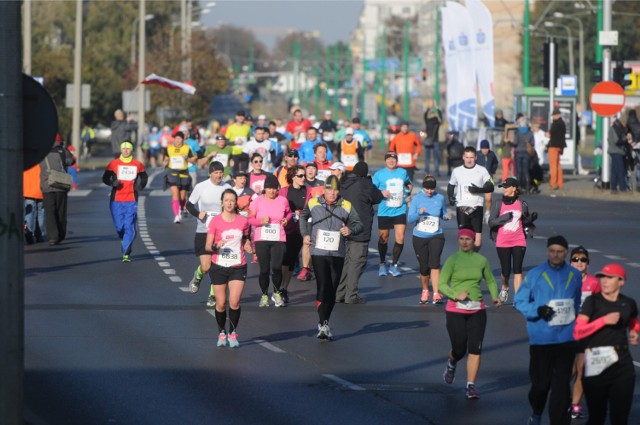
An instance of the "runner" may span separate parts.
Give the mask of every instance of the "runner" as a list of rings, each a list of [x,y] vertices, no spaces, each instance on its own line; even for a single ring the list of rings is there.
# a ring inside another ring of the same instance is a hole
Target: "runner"
[[[285,159],[285,164],[280,166],[275,169],[274,174],[278,179],[279,184],[281,188],[287,187],[289,183],[287,179],[288,171],[289,169],[298,165],[299,155],[297,150],[292,149],[287,152]]]
[[[248,209],[250,202],[254,200],[258,195],[251,189],[247,185],[247,173],[241,172],[234,177],[233,182],[234,184],[233,189],[239,197],[237,202],[238,206],[239,214],[245,217],[248,217]]]
[[[467,146],[464,150],[463,157],[464,164],[453,169],[447,190],[449,201],[451,206],[457,206],[457,219],[458,227],[468,227],[473,229],[475,233],[475,250],[479,251],[482,241],[483,207],[485,199],[484,194],[494,192],[494,186],[492,181],[486,168],[476,164],[476,152],[475,148],[471,146]]]
[[[481,350],[486,326],[486,306],[483,298],[480,282],[484,279],[492,300],[496,307],[500,307],[496,282],[487,259],[473,250],[475,235],[472,229],[466,228],[460,228],[458,232],[458,240],[459,250],[445,261],[439,281],[439,290],[449,298],[446,305],[446,325],[452,347],[449,353],[449,359],[443,377],[445,383],[450,384],[454,382],[457,362],[461,360],[468,350],[467,367],[467,382],[465,395],[467,399],[479,399],[475,383],[479,371]]]
[[[132,157],[133,145],[129,140],[120,144],[121,156],[111,161],[107,166],[102,178],[103,182],[112,188],[110,198],[110,210],[113,222],[121,242],[122,262],[129,262],[133,241],[137,233],[137,203],[139,191],[146,187],[148,177],[143,164]]]
[[[310,192],[310,197],[316,197],[321,196],[324,192],[324,181],[317,179],[316,176],[318,167],[314,161],[306,165],[305,170],[305,185]],[[315,278],[311,269],[311,258],[309,246],[303,244],[301,253],[302,267],[296,278],[302,281],[309,281]]]
[[[307,130],[311,127],[311,123],[309,120],[302,117],[302,113],[300,109],[295,109],[293,112],[293,119],[287,124],[285,129],[286,133],[290,133],[293,137],[291,144],[291,148],[300,149],[302,143],[298,143],[301,135],[305,134]]]
[[[265,179],[270,173],[265,172],[262,168],[264,161],[262,156],[258,153],[254,153],[251,157],[251,161],[250,159],[252,170],[248,173],[249,177],[249,187],[255,192],[260,194],[263,191]]]
[[[522,282],[522,265],[526,250],[526,237],[532,237],[536,226],[532,223],[537,219],[537,212],[529,213],[527,202],[519,198],[519,181],[511,176],[498,186],[503,187],[503,195],[501,199],[497,199],[492,203],[489,221],[491,239],[496,241],[497,254],[501,265],[501,281],[502,285],[499,296],[501,302],[506,303],[508,299],[509,281],[512,265],[514,274],[514,291],[517,292]]]
[[[610,424],[627,424],[631,410],[636,377],[633,359],[629,350],[629,345],[637,345],[639,328],[637,304],[633,299],[620,293],[626,281],[626,272],[620,264],[608,264],[595,275],[599,278],[602,291],[586,298],[576,322],[573,336],[578,340],[583,340],[585,347],[585,366],[583,382],[589,415],[588,425],[597,425],[604,424],[609,410]]]
[[[402,122],[400,126],[400,132],[394,136],[390,143],[389,150],[397,152],[398,158],[398,166],[405,169],[412,182],[416,168],[415,163],[421,151],[421,144],[418,136],[414,133],[409,131],[409,124],[406,122]]]
[[[571,250],[570,259],[570,264],[582,274],[581,305],[584,304],[584,300],[591,295],[601,292],[601,288],[597,278],[587,272],[589,261],[589,252],[583,246],[579,246]],[[583,416],[580,402],[583,395],[583,389],[582,378],[584,366],[584,345],[579,343],[579,347],[574,364],[572,373],[575,377],[572,393],[571,415],[572,419],[580,418]]]
[[[351,127],[345,130],[345,138],[337,144],[337,152],[336,157],[344,164],[347,171],[352,173],[354,165],[359,161],[364,161],[364,148],[360,143],[360,142],[354,139],[354,131]]]
[[[195,163],[197,158],[188,146],[184,144],[184,134],[179,131],[175,134],[173,144],[167,148],[165,152],[164,165],[168,167],[167,181],[170,187],[172,198],[172,208],[174,215],[174,223],[179,224],[183,218],[180,213],[186,202],[186,193],[191,187],[191,178],[188,173],[188,163]]]
[[[436,191],[437,180],[433,175],[427,175],[422,181],[423,190],[416,195],[410,205],[407,219],[409,223],[417,223],[413,230],[413,247],[420,266],[420,278],[422,289],[420,300],[420,304],[427,304],[429,299],[429,280],[431,280],[433,292],[432,304],[440,304],[444,301],[439,291],[441,256],[445,241],[441,220],[451,220],[451,214],[447,212],[445,197]]]
[[[253,135],[253,139],[246,144],[243,149],[243,153],[247,154],[253,160],[255,153],[259,154],[263,159],[262,166],[262,170],[266,172],[271,171],[273,167],[272,164],[272,157],[275,153],[272,149],[272,142],[267,138],[265,138],[265,131],[268,135],[268,128],[264,127],[256,127]]]
[[[209,273],[217,302],[215,306],[215,316],[219,329],[217,347],[228,346],[234,348],[239,347],[238,337],[236,331],[241,313],[240,300],[243,290],[246,277],[247,267],[244,251],[251,253],[252,249],[249,240],[249,228],[247,219],[237,214],[237,195],[232,189],[225,189],[221,197],[222,213],[211,219],[208,228],[206,239],[206,247],[209,252],[213,252],[210,262],[213,262]],[[229,333],[226,332],[227,310],[227,286],[229,290]]]
[[[319,130],[322,135],[322,141],[328,146],[330,151],[335,151],[334,135],[337,130],[337,124],[333,120],[332,110],[326,110],[324,114],[324,119],[319,125]]]
[[[229,178],[231,171],[231,163],[232,151],[233,149],[231,145],[227,145],[227,139],[221,135],[215,136],[215,144],[206,147],[204,154],[204,157],[198,161],[200,166],[207,166],[214,161],[220,162],[224,167],[224,178]]]
[[[305,174],[304,167],[296,165],[287,170],[287,186],[279,189],[279,196],[283,197],[288,200],[290,209],[292,212],[292,218],[285,227],[286,239],[286,248],[284,258],[282,265],[282,275],[283,275],[281,295],[285,303],[289,303],[288,292],[288,287],[303,244],[300,232],[299,219],[301,213],[311,196],[311,191],[304,185]]]
[[[274,291],[271,298],[276,307],[284,307],[285,303],[282,299],[281,293],[282,275],[282,267],[285,250],[286,237],[284,229],[292,217],[289,202],[286,198],[278,195],[278,185],[277,178],[272,174],[267,174],[264,184],[264,194],[260,196],[250,204],[249,223],[252,227],[253,234],[252,240],[255,244],[255,249],[260,269],[259,282],[262,293],[259,307],[269,307],[269,301],[268,294],[270,275],[272,276]]]
[[[209,166],[209,174],[210,178],[196,185],[188,200],[186,207],[189,213],[198,219],[194,241],[194,250],[195,254],[199,259],[200,264],[195,271],[189,285],[191,292],[195,294],[199,289],[202,278],[210,270],[211,264],[211,253],[206,251],[205,244],[207,239],[208,225],[212,218],[216,216],[221,212],[222,206],[221,200],[222,194],[226,189],[230,189],[229,185],[222,182],[224,167],[220,162],[214,161]],[[211,285],[210,292],[207,302],[207,307],[215,307],[216,301],[213,284]]]
[[[361,123],[360,118],[354,117],[351,121],[351,125],[354,131],[354,139],[358,141],[362,145],[365,150],[369,150],[373,148],[373,144],[369,135],[365,130],[361,128]]]
[[[378,223],[379,235],[378,248],[380,260],[379,276],[385,276],[390,273],[394,277],[400,276],[401,272],[398,268],[397,264],[403,249],[404,241],[404,234],[406,227],[406,220],[407,204],[410,199],[410,194],[413,187],[405,170],[397,167],[397,154],[390,150],[384,155],[386,168],[377,171],[374,175],[373,183],[382,193],[385,198],[378,207]],[[385,260],[388,247],[389,234],[392,227],[395,233],[395,243],[393,249],[392,263],[388,266]]]
[[[339,196],[340,184],[336,176],[329,176],[325,182],[324,189],[324,195],[310,199],[300,217],[300,230],[303,237],[304,244],[310,247],[312,259],[317,275],[317,309],[319,318],[317,338],[323,340],[331,340],[332,336],[329,326],[330,316],[335,305],[336,293],[342,273],[345,253],[345,238],[350,235],[357,235],[363,230],[363,226],[352,204]]]
[[[532,411],[528,424],[540,424],[542,412],[549,396],[549,416],[551,424],[570,424],[570,413],[571,396],[570,391],[571,373],[576,351],[576,344],[573,338],[575,318],[579,310],[582,283],[579,272],[564,262],[568,252],[568,243],[564,237],[559,235],[551,237],[547,240],[547,250],[548,260],[528,272],[514,298],[514,306],[526,319],[530,345],[530,355],[529,370],[531,385],[528,398]]]
[[[314,158],[313,163],[315,163],[318,169],[317,174],[317,178],[322,181],[326,180],[326,179],[331,173],[329,168],[332,164],[327,155],[328,151],[327,146],[323,143],[318,143],[313,147],[314,154]]]

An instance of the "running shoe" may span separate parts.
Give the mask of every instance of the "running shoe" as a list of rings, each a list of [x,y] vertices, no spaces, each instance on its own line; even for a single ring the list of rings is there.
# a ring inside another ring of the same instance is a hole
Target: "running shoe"
[[[259,307],[269,307],[269,298],[267,294],[263,294],[261,297],[259,304]]]
[[[189,284],[189,286],[191,293],[197,293],[203,276],[199,278],[197,277],[198,275],[198,268],[194,273],[193,277]]]
[[[215,307],[216,303],[215,295],[209,295],[209,296],[207,300],[206,306],[210,308],[211,308]]]
[[[298,279],[302,281],[307,281],[311,280],[311,273],[309,268],[307,267],[303,267],[299,274],[297,276]]]
[[[465,395],[467,399],[479,399],[479,395],[474,384],[468,384],[466,390]]]
[[[420,301],[420,304],[426,304],[428,303],[429,295],[430,295],[429,290],[422,290]]]
[[[453,383],[455,379],[456,368],[454,367],[450,367],[448,363],[447,364],[446,368],[443,374],[443,378],[445,382],[445,383],[449,384],[453,384]]]
[[[498,298],[501,303],[506,303],[508,299],[508,295],[509,289],[508,287],[502,287],[499,293],[499,294]]]
[[[285,305],[280,292],[274,292],[272,295],[271,299],[274,303],[276,308],[277,307],[284,307]]]
[[[184,217],[188,217],[189,214],[187,210],[185,209],[183,209],[182,212],[182,216]]]
[[[576,404],[572,404],[571,407],[571,415],[572,419],[582,418],[583,417],[582,408],[580,405]]]
[[[353,298],[346,300],[345,301],[346,304],[364,304],[366,303],[366,299],[363,297],[358,296],[360,295],[355,295]]]
[[[179,214],[174,217],[174,224],[179,224],[182,220],[182,218],[180,214]]]
[[[327,321],[324,321],[322,325],[318,324],[318,331],[317,338],[321,340],[330,341],[332,340],[332,335]]]
[[[122,258],[122,262],[125,263],[127,263],[131,261],[129,257],[129,255],[125,254],[124,254]]]
[[[228,340],[230,349],[231,348],[235,348],[239,347],[239,343],[237,337],[237,333],[234,331],[228,335]]]
[[[541,423],[541,416],[539,415],[532,414],[529,418],[527,425],[540,425]]]
[[[223,331],[221,331],[218,336],[217,345],[217,347],[223,347],[227,346],[227,336],[225,332]]]
[[[444,303],[444,299],[443,295],[438,292],[435,292],[433,296],[432,304],[442,304]]]
[[[401,272],[398,268],[397,263],[396,265],[390,264],[388,269],[390,274],[394,277],[397,277],[401,276],[402,273]]]
[[[379,267],[379,273],[378,271],[379,276],[386,276],[389,272],[388,268],[386,263],[382,263]]]
[[[287,304],[289,303],[288,291],[286,289],[282,289],[280,292],[282,299],[286,305]]]

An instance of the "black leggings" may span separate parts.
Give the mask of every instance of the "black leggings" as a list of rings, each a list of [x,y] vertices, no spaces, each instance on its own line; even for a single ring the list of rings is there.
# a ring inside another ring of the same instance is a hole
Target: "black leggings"
[[[475,313],[467,314],[446,311],[446,325],[451,343],[451,352],[453,357],[456,362],[462,359],[467,351],[471,354],[480,355],[486,326],[486,310],[480,310]]]
[[[259,284],[263,294],[267,294],[269,285],[270,274],[271,272],[274,287],[276,292],[280,291],[282,280],[282,266],[285,249],[285,243],[277,241],[260,241],[254,242],[260,270],[259,279]]]
[[[441,254],[445,243],[444,235],[440,234],[430,238],[426,238],[418,237],[414,235],[412,240],[415,254],[419,262],[420,270],[420,275],[429,277],[431,269],[440,269]]]
[[[303,243],[302,235],[298,233],[286,234],[286,245],[285,253],[282,265],[287,266],[289,270],[293,270],[300,254]]]
[[[329,320],[332,311],[335,305],[336,294],[341,278],[344,262],[344,257],[322,256],[313,255],[312,262],[316,276],[317,290],[317,299],[320,303],[318,307],[319,322],[322,323]]]
[[[589,419],[586,425],[599,425],[605,423],[608,409],[611,425],[624,425],[628,424],[628,420],[633,400],[633,395],[635,383],[634,365],[629,361],[622,364],[614,364],[597,376],[583,378],[583,384],[589,415]]]
[[[522,266],[527,247],[519,246],[514,247],[504,248],[496,247],[501,266],[501,275],[507,278],[510,276],[512,263],[513,263],[513,274],[522,274]]]

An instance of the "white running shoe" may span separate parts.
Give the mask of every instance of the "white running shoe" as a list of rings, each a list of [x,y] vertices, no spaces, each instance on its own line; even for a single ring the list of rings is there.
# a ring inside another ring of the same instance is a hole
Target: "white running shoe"
[[[182,216],[179,214],[174,217],[174,224],[177,224],[181,223],[182,219]]]

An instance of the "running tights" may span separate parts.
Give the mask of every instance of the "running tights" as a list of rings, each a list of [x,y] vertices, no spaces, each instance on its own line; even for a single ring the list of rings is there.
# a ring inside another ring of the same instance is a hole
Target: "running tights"
[[[285,243],[277,241],[259,241],[255,243],[256,253],[258,260],[260,270],[259,279],[259,283],[261,290],[264,295],[268,294],[270,275],[272,275],[273,284],[276,292],[280,291],[282,280],[282,267],[285,250]]]
[[[513,265],[513,274],[522,274],[522,267],[524,256],[526,252],[526,247],[520,246],[516,246],[512,247],[496,247],[501,266],[501,275],[509,279],[512,263]]]
[[[344,262],[344,257],[320,256],[313,255],[312,258],[313,267],[316,274],[317,292],[317,300],[322,300],[318,306],[319,324],[329,320],[333,309],[335,305],[336,294],[341,278]]]

